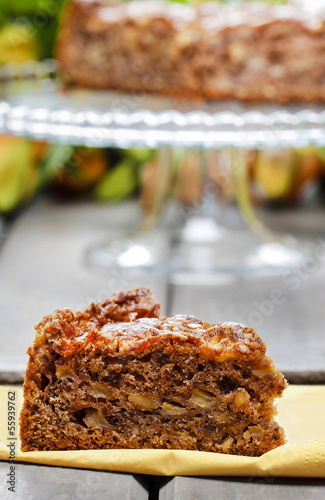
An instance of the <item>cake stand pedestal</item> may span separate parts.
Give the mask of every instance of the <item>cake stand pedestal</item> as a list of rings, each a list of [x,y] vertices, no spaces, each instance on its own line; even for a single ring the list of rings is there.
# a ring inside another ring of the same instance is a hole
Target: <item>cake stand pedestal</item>
[[[291,148],[325,144],[325,112],[322,106],[298,104],[283,107],[276,105],[247,105],[236,102],[225,102],[177,101],[154,96],[133,95],[114,92],[97,92],[78,90],[62,91],[56,77],[55,62],[49,61],[11,68],[3,68],[0,77],[0,132],[65,144],[123,148],[138,147],[159,149],[159,179],[155,187],[155,203],[137,230],[131,234],[93,247],[86,252],[86,265],[103,270],[119,269],[131,274],[151,272],[189,277],[208,282],[220,275],[236,276],[249,274],[263,276],[280,272],[289,267],[300,265],[311,251],[312,243],[299,241],[289,236],[281,237],[272,233],[260,222],[254,211],[247,187],[245,160],[245,150],[268,148]],[[235,181],[238,206],[245,224],[237,219],[237,225],[228,228],[221,222],[220,213],[225,210],[204,190],[204,204],[183,220],[182,224],[172,228],[160,227],[159,220],[165,203],[170,176],[172,151],[179,148],[193,148],[203,150],[227,149],[232,158],[232,175]]]

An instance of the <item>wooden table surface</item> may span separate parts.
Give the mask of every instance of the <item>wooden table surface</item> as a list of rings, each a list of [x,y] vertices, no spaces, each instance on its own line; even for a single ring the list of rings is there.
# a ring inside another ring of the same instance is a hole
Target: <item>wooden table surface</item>
[[[111,239],[121,227],[126,231],[140,221],[140,214],[133,202],[110,207],[97,205],[87,202],[65,203],[41,197],[20,214],[10,225],[0,226],[0,310],[1,324],[0,347],[0,383],[21,382],[27,360],[26,349],[32,342],[34,325],[45,315],[57,308],[69,307],[79,309],[118,290],[139,286],[149,286],[161,302],[164,314],[182,313],[195,315],[210,322],[233,321],[251,322],[268,346],[268,351],[277,365],[292,382],[324,383],[325,379],[325,306],[324,295],[325,273],[325,258],[310,260],[305,267],[280,276],[263,280],[227,280],[213,286],[200,286],[194,283],[182,283],[162,277],[144,275],[131,278],[119,272],[95,273],[84,266],[84,254],[91,245]],[[61,499],[114,498],[139,499],[145,498],[166,500],[179,499],[248,499],[255,498],[276,499],[324,498],[325,479],[234,478],[163,478],[112,473],[100,471],[69,469],[17,463],[17,486],[15,495],[6,488],[8,463],[0,462],[0,498],[31,499]],[[274,290],[280,290],[283,298],[280,304],[272,301]],[[315,249],[323,240],[324,234],[316,234]]]

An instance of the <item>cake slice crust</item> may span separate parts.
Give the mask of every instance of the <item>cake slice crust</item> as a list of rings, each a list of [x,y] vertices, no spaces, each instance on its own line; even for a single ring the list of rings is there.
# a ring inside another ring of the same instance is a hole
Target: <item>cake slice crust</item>
[[[274,401],[286,388],[286,381],[265,352],[265,344],[252,329],[233,323],[211,325],[191,316],[180,315],[159,319],[160,306],[149,290],[139,289],[115,295],[106,301],[74,314],[70,310],[58,311],[44,319],[37,327],[34,344],[29,350],[30,357],[24,385],[24,402],[20,420],[22,451],[43,450],[129,448],[159,448],[197,450],[258,456],[284,443],[284,432],[274,419],[276,411]]]

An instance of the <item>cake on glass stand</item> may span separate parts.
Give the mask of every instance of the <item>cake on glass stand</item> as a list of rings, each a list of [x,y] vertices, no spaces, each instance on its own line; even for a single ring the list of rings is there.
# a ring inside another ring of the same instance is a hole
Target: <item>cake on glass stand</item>
[[[321,105],[294,104],[283,107],[275,104],[257,105],[229,102],[175,101],[166,98],[109,92],[77,90],[62,91],[55,77],[56,69],[53,61],[3,69],[1,76],[0,115],[0,132],[30,137],[51,142],[95,147],[144,148],[158,148],[158,180],[154,187],[154,203],[140,225],[130,234],[102,243],[98,242],[86,251],[86,264],[94,268],[105,270],[119,269],[132,274],[148,272],[175,274],[209,283],[218,275],[247,275],[266,276],[302,264],[313,248],[312,242],[294,238],[288,234],[280,236],[263,224],[255,213],[247,184],[246,152],[252,149],[275,148],[302,148],[310,145],[323,146],[325,142],[325,111]],[[206,171],[206,153],[212,150],[223,150],[229,166],[227,173],[234,182],[239,213],[233,206],[226,209],[218,199],[203,175],[204,187],[202,197],[194,210],[183,210],[181,220],[164,228],[160,222],[172,173],[173,152],[181,148],[201,150],[202,172]]]

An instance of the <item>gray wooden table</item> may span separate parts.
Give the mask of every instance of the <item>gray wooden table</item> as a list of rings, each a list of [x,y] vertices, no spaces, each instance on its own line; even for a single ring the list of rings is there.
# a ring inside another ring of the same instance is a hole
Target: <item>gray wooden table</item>
[[[132,279],[118,272],[97,274],[84,267],[84,253],[89,246],[109,239],[122,227],[126,231],[139,222],[141,215],[133,202],[110,207],[97,205],[87,202],[65,203],[41,197],[18,216],[11,225],[0,228],[0,382],[21,382],[27,359],[26,350],[33,340],[33,326],[45,315],[57,308],[68,307],[79,309],[118,290],[138,286],[149,286],[161,302],[164,314],[181,313],[195,315],[210,322],[227,321],[257,322],[256,329],[265,341],[276,364],[293,382],[325,382],[325,307],[324,303],[325,259],[312,260],[299,274],[277,276],[266,280],[224,280],[211,286],[202,286],[156,276],[140,276]],[[12,498],[28,500],[48,499],[124,498],[128,499],[159,498],[163,500],[217,498],[221,499],[282,498],[324,498],[325,480],[258,478],[164,478],[137,476],[89,470],[67,469],[26,464],[17,464],[17,490],[14,497],[6,488],[7,462],[0,462],[0,498]],[[284,299],[281,304],[272,302],[274,290],[280,290]],[[323,236],[318,227],[314,235],[315,247]]]
[[[33,464],[15,464],[16,472],[16,480],[15,491],[9,491],[7,482],[8,466],[7,462],[0,462],[0,498],[5,500],[14,498],[16,500],[70,500],[74,499],[79,500],[87,500],[91,498],[104,500],[109,499],[147,500],[150,486],[150,479],[143,476],[92,470],[74,469],[55,467],[51,467]]]
[[[208,500],[212,499],[225,500],[252,500],[256,499],[271,500],[299,500],[312,499],[319,500],[324,498],[325,490],[325,480],[321,479],[300,479],[278,478],[269,477],[249,478],[228,477],[226,478],[201,478],[177,477],[170,480],[161,480],[160,489],[159,500],[174,500],[178,499],[195,500]]]

